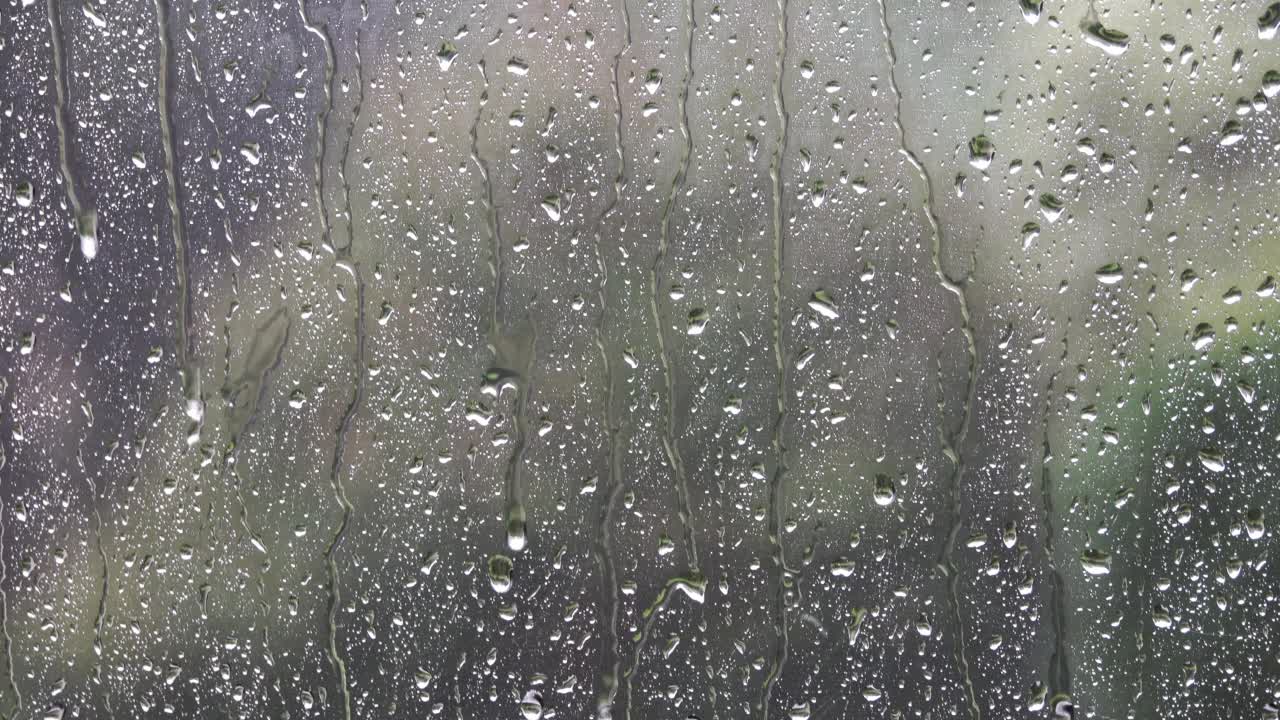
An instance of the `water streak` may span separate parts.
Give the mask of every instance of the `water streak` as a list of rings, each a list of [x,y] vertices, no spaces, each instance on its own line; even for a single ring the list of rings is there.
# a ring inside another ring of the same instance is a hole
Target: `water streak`
[[[486,224],[491,245],[490,250],[490,269],[494,282],[489,326],[487,333],[489,347],[496,359],[500,331],[499,314],[502,294],[503,276],[502,266],[503,260],[500,220],[496,204],[490,166],[479,150],[478,129],[482,112],[488,100],[489,82],[485,62],[482,58],[477,64],[483,83],[477,110],[470,129],[471,151],[471,159],[480,171],[484,185],[484,193],[481,199],[486,215]]]
[[[177,305],[175,315],[175,358],[183,384],[183,396],[187,404],[187,414],[196,424],[196,434],[203,420],[203,404],[201,396],[199,371],[192,364],[189,330],[190,321],[189,272],[188,250],[185,238],[183,214],[179,196],[178,162],[172,120],[172,100],[170,88],[174,80],[172,64],[172,50],[169,39],[169,24],[167,0],[154,0],[158,42],[157,87],[157,106],[164,159],[164,172],[166,183],[166,197],[170,220],[170,230],[174,249],[176,293]]]
[[[70,166],[70,139],[67,115],[69,102],[69,94],[67,83],[66,59],[62,36],[60,8],[58,0],[47,0],[46,6],[52,52],[53,68],[52,78],[55,92],[54,118],[58,137],[60,170],[64,183],[64,189],[73,214],[78,218],[81,208],[74,176]]]
[[[1057,562],[1055,548],[1055,531],[1053,521],[1054,508],[1052,478],[1050,463],[1053,458],[1049,434],[1055,376],[1050,378],[1045,391],[1041,469],[1041,495],[1043,506],[1045,533],[1045,553],[1052,577],[1051,613],[1054,632],[1054,647],[1050,662],[1049,675],[1050,694],[1058,693],[1070,696],[1071,686],[1069,663],[1066,647],[1065,595],[1066,591],[1065,578]]]
[[[89,500],[91,504],[94,523],[94,527],[96,551],[102,567],[98,605],[94,625],[94,633],[93,650],[97,659],[95,666],[96,673],[101,671],[100,663],[104,648],[103,634],[108,604],[110,574],[108,561],[103,542],[103,521],[98,502],[98,492],[97,485],[90,474],[86,473],[86,480],[89,490]],[[109,691],[107,689],[105,703],[109,716],[111,713]],[[83,461],[81,467],[83,473]]]
[[[531,330],[524,367],[517,386],[517,396],[514,410],[515,442],[508,461],[505,482],[507,513],[507,547],[514,551],[523,550],[527,543],[527,520],[521,478],[521,471],[529,439],[528,418],[528,403],[533,391],[533,374],[536,364],[538,328],[531,309],[528,318]]]
[[[669,579],[652,603],[642,612],[643,626],[632,638],[635,642],[631,665],[624,674],[626,705],[626,719],[631,720],[633,678],[639,670],[643,652],[647,645],[651,636],[651,632],[659,614],[666,608],[673,596],[672,590],[681,590],[685,596],[700,604],[705,601],[706,579],[696,573],[689,577],[678,577]]]
[[[3,494],[0,494],[0,630],[3,638],[6,663],[6,675],[7,682],[15,698],[14,715],[19,715],[23,707],[23,697],[20,689],[16,682],[13,657],[13,639],[9,630],[9,612],[8,597],[5,587],[8,577],[4,541],[6,530],[3,520],[6,509],[3,500]],[[2,446],[0,449],[0,470],[3,470],[6,463]],[[0,391],[3,391],[4,381],[0,378]]]
[[[349,240],[346,246],[339,250],[333,246],[329,216],[324,200],[324,160],[327,150],[327,127],[333,104],[333,85],[335,73],[335,54],[332,39],[326,26],[313,23],[308,16],[304,0],[299,0],[299,13],[304,27],[320,39],[325,53],[325,87],[326,107],[317,117],[317,139],[315,147],[314,189],[317,200],[324,247],[335,254],[336,265],[350,274],[356,289],[356,306],[354,312],[354,324],[356,339],[352,360],[355,372],[352,394],[339,423],[330,473],[330,483],[342,515],[324,554],[329,576],[329,604],[327,613],[328,653],[330,661],[338,675],[344,719],[352,720],[351,689],[346,664],[338,646],[337,617],[341,601],[340,574],[334,554],[344,538],[354,508],[348,499],[342,476],[348,434],[363,400],[365,375],[365,290],[360,263],[354,260],[352,251],[355,244],[353,216],[348,217]]]
[[[47,0],[46,5],[53,64],[52,78],[54,86],[54,117],[58,140],[59,168],[66,197],[78,231],[82,229],[82,224],[86,222],[97,223],[92,208],[86,212],[78,193],[75,176],[71,166],[71,141],[68,117],[69,97],[65,49],[63,43],[60,8],[58,0]],[[69,262],[71,255],[70,249],[66,257]]]
[[[615,508],[622,492],[622,450],[615,404],[616,378],[605,341],[605,329],[608,318],[608,266],[602,250],[602,235],[606,223],[617,212],[626,181],[626,165],[624,145],[624,115],[620,92],[622,56],[630,49],[632,40],[630,12],[627,0],[618,0],[619,12],[624,27],[624,41],[613,58],[611,87],[615,110],[614,135],[617,165],[612,197],[600,216],[594,236],[594,251],[600,277],[597,294],[600,310],[595,331],[595,340],[606,378],[601,421],[607,436],[608,470],[605,481],[600,489],[601,498],[595,555],[601,577],[601,614],[606,620],[601,629],[602,666],[599,692],[596,701],[597,720],[610,720],[618,686],[620,665],[620,652],[617,629],[620,602],[612,533]]]
[[[338,672],[345,720],[351,720],[351,693],[346,664],[339,650],[337,638],[337,615],[341,601],[340,577],[335,555],[345,536],[354,508],[347,496],[342,477],[342,467],[345,461],[346,444],[351,426],[363,400],[365,372],[364,361],[366,340],[364,315],[365,293],[360,264],[343,258],[338,264],[349,272],[356,286],[355,330],[356,346],[352,359],[355,370],[352,395],[339,424],[330,474],[331,486],[342,512],[342,517],[324,554],[329,573],[328,648],[330,659]],[[350,244],[347,249],[338,255],[350,255]]]
[[[974,720],[980,720],[981,716],[966,654],[963,617],[959,605],[958,574],[952,559],[961,527],[962,482],[965,466],[962,450],[976,403],[977,353],[966,294],[963,284],[950,278],[941,264],[944,252],[942,226],[935,207],[935,195],[931,179],[915,151],[911,150],[903,122],[903,97],[896,80],[897,55],[889,22],[886,0],[877,0],[885,51],[890,66],[888,80],[895,102],[893,120],[900,140],[900,152],[917,173],[924,188],[924,209],[931,233],[931,257],[940,286],[956,298],[961,321],[960,329],[965,339],[968,364],[964,405],[959,429],[953,433],[947,431],[940,418],[939,433],[944,453],[953,464],[950,486],[952,498],[951,525],[939,564],[949,579],[949,603],[957,625],[958,635],[956,645],[957,663],[962,674],[968,697],[969,710]],[[945,393],[941,378],[941,361],[939,361],[939,410],[945,406]]]
[[[785,437],[787,380],[783,351],[782,292],[786,250],[785,187],[783,173],[786,160],[790,117],[787,109],[783,90],[789,37],[789,0],[777,0],[778,15],[776,58],[773,97],[779,136],[770,169],[773,203],[772,213],[773,231],[772,335],[776,377],[776,417],[773,431],[772,446],[777,462],[769,487],[768,538],[773,548],[773,558],[777,574],[777,585],[775,593],[775,631],[778,636],[774,659],[761,688],[760,709],[763,718],[768,719],[774,686],[784,670],[789,657],[789,631],[786,614],[786,582],[788,574],[782,537],[782,517],[785,507],[785,480],[788,448]]]
[[[348,248],[354,238],[354,220],[350,197],[349,166],[351,146],[365,101],[365,83],[363,76],[362,46],[364,33],[363,21],[367,19],[367,7],[362,3],[362,22],[355,34],[354,58],[357,83],[357,95],[342,152],[337,169],[342,185],[344,204],[343,212],[347,220]]]
[[[685,7],[684,35],[683,42],[686,49],[686,66],[682,85],[677,102],[681,134],[685,141],[683,153],[665,204],[660,222],[660,237],[658,250],[650,270],[651,311],[666,387],[666,416],[664,421],[662,443],[675,477],[680,519],[683,525],[690,569],[696,572],[699,566],[697,545],[687,478],[679,444],[675,437],[675,379],[668,352],[666,338],[667,326],[663,323],[659,307],[659,278],[669,251],[671,219],[676,200],[685,183],[693,154],[693,146],[687,104],[693,73],[693,36],[697,26],[694,14],[694,0],[689,0]]]
[[[328,120],[333,108],[333,86],[335,74],[335,53],[331,37],[326,26],[313,23],[309,18],[304,0],[298,0],[298,8],[302,24],[306,30],[317,37],[320,41],[325,55],[324,84],[325,105],[317,115],[316,124],[317,133],[313,151],[313,190],[317,206],[318,217],[322,228],[322,243],[326,250],[333,252],[329,214],[325,202],[324,179],[324,170],[327,147]],[[306,57],[305,45],[302,53]]]

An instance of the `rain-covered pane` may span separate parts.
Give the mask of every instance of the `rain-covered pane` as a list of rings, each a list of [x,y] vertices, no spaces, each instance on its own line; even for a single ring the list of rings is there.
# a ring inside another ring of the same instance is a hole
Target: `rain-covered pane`
[[[0,479],[0,719],[71,718],[833,719],[1280,719],[1280,571],[1272,560],[1280,514],[1280,304],[1280,120],[1280,3],[1129,0],[509,0],[4,0],[0,15]]]

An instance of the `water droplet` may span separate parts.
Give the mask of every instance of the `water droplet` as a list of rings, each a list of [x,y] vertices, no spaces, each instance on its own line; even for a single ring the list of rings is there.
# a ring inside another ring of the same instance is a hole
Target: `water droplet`
[[[969,142],[969,159],[970,165],[979,170],[986,170],[990,165],[994,159],[995,153],[995,146],[986,135],[981,134],[972,138]]]
[[[810,202],[813,207],[821,207],[824,203],[826,198],[825,183],[820,180],[814,182],[810,194]]]
[[[558,195],[552,194],[545,197],[540,205],[548,218],[554,222],[559,222],[561,218],[561,201]]]
[[[691,336],[699,336],[703,333],[709,320],[709,315],[705,309],[698,308],[691,311],[688,316],[688,322],[686,330],[687,334]]]
[[[1053,223],[1057,221],[1065,211],[1065,206],[1057,197],[1049,193],[1044,193],[1039,198],[1040,211],[1049,223]]]
[[[1250,540],[1257,540],[1262,538],[1265,533],[1265,524],[1263,510],[1256,508],[1251,508],[1246,514],[1246,533]]]
[[[81,252],[85,260],[91,261],[96,257],[99,247],[99,241],[97,227],[97,216],[95,210],[88,210],[80,215],[77,219],[77,230],[79,238]]]
[[[1126,33],[1103,26],[1101,22],[1094,21],[1084,23],[1085,40],[1087,44],[1098,48],[1110,56],[1116,57],[1125,53],[1128,49],[1129,37]]]
[[[876,504],[880,506],[888,506],[894,502],[896,495],[896,488],[892,478],[884,474],[877,474],[875,477],[875,486],[873,492],[873,497]]]
[[[506,526],[506,545],[512,552],[521,552],[527,545],[526,517],[523,507],[517,504],[509,510]]]
[[[656,69],[651,69],[648,73],[644,82],[645,91],[650,95],[655,95],[660,88],[662,83],[662,76],[660,71]]]
[[[271,109],[273,106],[266,97],[265,91],[261,92],[246,104],[245,111],[250,118],[254,118],[260,112]]]
[[[1035,25],[1039,20],[1042,14],[1043,4],[1042,0],[1020,0],[1020,3],[1024,20],[1030,24]]]
[[[1220,134],[1219,143],[1222,146],[1231,146],[1237,143],[1244,138],[1244,131],[1241,123],[1233,119],[1225,122]]]
[[[801,704],[793,705],[788,712],[788,720],[808,720],[811,716],[811,708],[810,703],[806,702]]]
[[[15,201],[19,207],[27,208],[31,206],[34,196],[34,189],[30,182],[23,181],[18,183],[14,186],[14,195]]]
[[[1270,40],[1276,38],[1278,31],[1280,31],[1280,2],[1276,2],[1271,4],[1264,13],[1258,20],[1258,38],[1265,40]]]
[[[1107,553],[1098,550],[1088,549],[1081,556],[1081,564],[1085,572],[1090,575],[1106,575],[1110,573],[1111,567],[1111,556]]]
[[[840,316],[835,306],[834,301],[825,289],[818,289],[812,293],[811,297],[808,302],[808,307],[828,319],[836,319]]]
[[[526,76],[529,70],[529,66],[527,62],[519,58],[512,57],[507,63],[506,68],[508,73],[519,76]]]
[[[1199,451],[1198,456],[1200,462],[1203,467],[1208,470],[1215,473],[1222,473],[1226,468],[1226,464],[1225,459],[1221,451],[1215,448],[1204,448]]]
[[[1038,223],[1032,222],[1028,222],[1023,225],[1021,232],[1024,250],[1028,249],[1040,235],[1041,231],[1041,227]]]
[[[543,715],[542,694],[535,690],[529,690],[524,695],[519,705],[520,711],[524,720],[540,720]]]
[[[1263,95],[1267,98],[1273,98],[1280,93],[1280,71],[1274,70],[1265,71],[1262,81],[1262,89]]]
[[[1124,277],[1124,272],[1120,265],[1116,263],[1109,263],[1098,268],[1095,272],[1095,276],[1099,282],[1105,285],[1115,285],[1121,282]]]
[[[1208,323],[1199,323],[1193,331],[1191,342],[1193,347],[1196,351],[1202,351],[1210,347],[1214,343],[1216,336],[1213,326]]]
[[[512,587],[512,576],[513,564],[510,557],[500,554],[493,554],[488,560],[488,576],[491,587],[496,593],[503,594],[507,593]]]
[[[447,71],[458,54],[457,48],[452,42],[444,41],[438,51],[436,56],[439,67],[441,71]]]

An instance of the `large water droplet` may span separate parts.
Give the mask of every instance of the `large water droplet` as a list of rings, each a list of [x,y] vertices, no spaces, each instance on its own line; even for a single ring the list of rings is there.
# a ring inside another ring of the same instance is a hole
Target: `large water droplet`
[[[99,243],[96,211],[89,210],[82,213],[77,219],[77,231],[79,238],[81,252],[85,260],[92,261],[98,253]]]
[[[1114,57],[1122,55],[1127,51],[1129,43],[1129,35],[1120,31],[1107,28],[1099,21],[1088,22],[1084,25],[1085,39],[1086,43],[1102,50],[1107,54]]]
[[[1107,553],[1092,549],[1088,549],[1081,556],[1081,564],[1084,570],[1087,574],[1096,576],[1109,574],[1111,569],[1111,556]]]
[[[494,554],[488,560],[488,577],[492,589],[499,594],[504,594],[512,588],[512,576],[513,564],[510,557],[500,554]]]

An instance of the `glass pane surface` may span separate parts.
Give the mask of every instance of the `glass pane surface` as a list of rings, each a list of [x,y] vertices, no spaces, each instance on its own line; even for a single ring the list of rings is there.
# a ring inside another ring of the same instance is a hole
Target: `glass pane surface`
[[[1037,0],[576,0],[449,3],[429,0],[8,0],[0,15],[0,421],[0,719],[145,718],[761,719],[1280,718],[1280,572],[1273,560],[1280,509],[1276,278],[1280,270],[1280,4]]]

